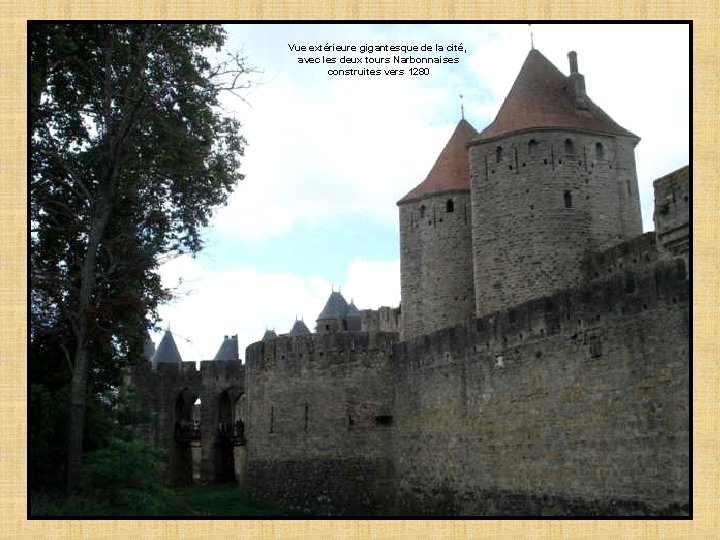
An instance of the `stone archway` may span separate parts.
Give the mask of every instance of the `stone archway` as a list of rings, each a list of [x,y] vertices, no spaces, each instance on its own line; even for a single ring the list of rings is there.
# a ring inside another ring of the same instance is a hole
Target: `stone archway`
[[[218,421],[215,427],[214,440],[212,448],[212,459],[215,482],[235,482],[237,478],[236,465],[236,447],[245,445],[244,426],[244,418],[239,414],[238,404],[243,394],[241,388],[231,387],[222,391],[217,398],[217,417]]]
[[[193,483],[193,445],[197,446],[201,438],[201,431],[199,423],[194,414],[195,405],[200,395],[186,387],[177,394],[174,401],[173,418],[173,439],[170,445],[170,473],[172,483],[176,485],[186,485]]]

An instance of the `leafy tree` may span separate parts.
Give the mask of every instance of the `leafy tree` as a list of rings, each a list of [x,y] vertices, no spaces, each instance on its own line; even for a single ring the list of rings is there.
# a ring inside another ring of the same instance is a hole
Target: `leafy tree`
[[[162,260],[180,252],[195,252],[202,247],[201,233],[215,207],[223,203],[242,175],[238,170],[245,143],[237,121],[225,115],[218,101],[223,90],[235,93],[247,87],[248,69],[239,55],[228,55],[227,60],[211,64],[206,53],[221,50],[226,35],[219,25],[179,24],[31,24],[29,32],[30,51],[31,233],[31,383],[36,384],[31,406],[52,404],[67,413],[67,486],[71,490],[79,486],[87,409],[120,383],[122,366],[140,360],[149,317],[155,317],[158,303],[168,298],[156,270]]]

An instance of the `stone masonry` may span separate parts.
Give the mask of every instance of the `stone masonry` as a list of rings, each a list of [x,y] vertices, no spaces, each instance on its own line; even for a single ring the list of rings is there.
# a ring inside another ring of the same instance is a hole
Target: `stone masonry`
[[[570,75],[565,75],[533,48],[494,121],[479,133],[463,117],[427,177],[399,201],[401,276],[401,307],[362,311],[333,291],[312,332],[299,320],[287,335],[271,331],[246,349],[244,365],[227,335],[214,361],[202,362],[200,371],[182,364],[171,337],[164,338],[150,362],[132,369],[130,377],[156,421],[141,435],[169,451],[168,482],[190,483],[199,464],[201,481],[237,481],[244,496],[290,509],[337,516],[687,516],[691,513],[690,444],[690,166],[655,181],[655,232],[642,233],[634,150],[640,139],[614,121],[591,100],[575,53],[570,53]],[[201,446],[201,462],[193,464],[192,449]],[[200,422],[192,416],[200,397]]]

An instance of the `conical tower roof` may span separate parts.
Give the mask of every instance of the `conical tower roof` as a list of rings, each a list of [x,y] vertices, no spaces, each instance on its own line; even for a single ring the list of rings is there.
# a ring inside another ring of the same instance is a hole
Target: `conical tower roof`
[[[587,108],[578,108],[576,101],[574,76],[565,76],[538,50],[532,49],[528,54],[512,87],[493,122],[481,132],[479,139],[490,139],[528,128],[571,128],[595,131],[604,133],[637,137],[619,125],[599,107],[586,97]]]
[[[458,190],[469,190],[469,161],[467,147],[468,142],[478,137],[478,133],[470,123],[463,118],[457,125],[453,133],[425,180],[413,189],[400,200],[397,204],[403,204],[430,194]]]
[[[362,316],[361,312],[360,311],[355,305],[353,301],[352,300],[348,307],[346,313],[346,318],[354,317],[357,318],[361,318]]]
[[[148,361],[152,361],[152,359],[156,351],[155,345],[150,336],[148,332],[146,332],[146,336],[144,344],[143,353],[145,357]]]
[[[170,330],[166,330],[166,331],[157,347],[152,359],[152,363],[154,366],[160,363],[182,364],[182,360],[172,334]]]
[[[270,329],[266,330],[262,338],[262,341],[265,342],[273,341],[277,339],[277,335],[275,331],[273,330],[268,330]]]
[[[340,292],[332,292],[326,303],[324,308],[316,320],[339,319],[344,318],[347,312],[348,304]]]
[[[217,361],[239,361],[238,342],[238,335],[233,336],[225,336],[221,345],[214,359]]]
[[[292,328],[289,333],[290,336],[298,336],[307,335],[311,334],[310,330],[302,320],[296,320]]]

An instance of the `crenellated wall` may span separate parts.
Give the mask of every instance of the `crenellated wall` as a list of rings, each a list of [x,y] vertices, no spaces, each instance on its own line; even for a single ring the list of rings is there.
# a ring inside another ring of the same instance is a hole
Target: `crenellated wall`
[[[689,289],[683,263],[679,260],[650,265],[638,271],[628,271],[637,287],[629,293],[624,275],[616,274],[583,287],[534,301],[398,345],[393,364],[395,383],[395,427],[393,443],[399,515],[543,515],[686,514],[689,510],[690,445],[689,344]]]
[[[397,338],[397,333],[341,333],[293,337],[280,337],[272,342],[260,342],[250,345],[246,352],[246,423],[247,445],[243,489],[251,498],[273,503],[285,508],[306,510],[323,515],[359,515],[392,513],[394,502],[394,477],[391,446],[393,392],[388,361]]]
[[[641,234],[641,219],[634,156],[635,138],[616,137],[580,131],[532,130],[500,138],[474,141],[469,146],[471,182],[472,243],[477,316],[577,285],[582,281],[581,262],[588,253],[602,250]]]
[[[403,235],[403,287],[416,287],[403,299],[402,320],[421,334],[400,339],[397,330],[398,310],[387,308],[362,313],[365,332],[342,332],[280,337],[249,345],[245,363],[215,361],[181,365],[136,366],[130,377],[157,420],[144,435],[170,451],[170,480],[178,484],[192,481],[191,442],[177,434],[178,423],[191,421],[193,402],[201,397],[202,481],[227,481],[235,475],[245,496],[282,507],[326,515],[462,515],[688,515],[690,505],[690,289],[686,252],[672,250],[652,233],[625,236],[637,229],[634,195],[622,202],[633,163],[608,139],[599,160],[594,134],[574,139],[577,163],[554,154],[567,133],[543,132],[527,161],[520,148],[538,133],[515,135],[510,157],[502,152],[500,166],[473,180],[473,204],[483,211],[487,230],[478,233],[481,220],[475,220],[473,252],[459,246],[466,242],[462,192],[401,204],[401,227],[410,227]],[[687,213],[688,174],[675,173],[655,185],[659,198],[669,205],[657,234],[679,230]],[[463,281],[472,292],[472,276],[461,277],[471,253],[475,255],[480,319],[459,294]],[[228,437],[227,426],[242,427],[243,437]],[[480,182],[486,182],[487,201],[479,202]],[[571,191],[573,205],[565,209],[564,192]],[[421,204],[426,204],[422,223],[415,222]],[[453,212],[447,212],[447,200],[453,197]],[[547,151],[557,164],[545,164]]]
[[[589,281],[616,273],[634,269],[644,268],[658,260],[658,250],[655,232],[651,231],[605,250],[588,254],[582,263],[583,281]]]
[[[140,436],[166,450],[169,456],[168,481],[173,484],[183,485],[193,482],[192,442],[178,435],[178,427],[181,423],[186,430],[192,426],[194,404],[199,397],[201,401],[200,439],[195,442],[201,446],[201,480],[206,481],[223,481],[234,480],[233,465],[233,442],[224,438],[219,432],[221,416],[231,415],[229,424],[236,421],[234,408],[244,389],[244,366],[238,361],[203,361],[198,371],[194,362],[175,364],[158,364],[157,369],[152,369],[149,363],[131,367],[130,383],[138,389],[145,409],[153,414],[153,421]]]
[[[681,256],[688,260],[690,247],[690,222],[689,215],[691,204],[690,196],[691,192],[690,174],[689,165],[657,179],[654,183],[655,203],[654,217],[655,229],[658,240],[660,256],[664,258]]]

